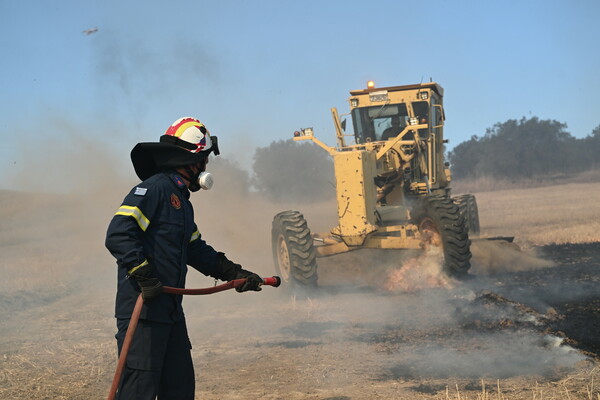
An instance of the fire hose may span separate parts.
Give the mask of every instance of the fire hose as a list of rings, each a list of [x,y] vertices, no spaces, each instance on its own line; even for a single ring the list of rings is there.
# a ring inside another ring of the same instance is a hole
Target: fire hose
[[[114,400],[116,395],[117,390],[124,368],[133,337],[137,327],[143,304],[141,292],[135,304],[119,357],[117,366],[107,400]],[[165,293],[181,295],[204,295],[211,294],[234,288],[241,287],[246,281],[246,279],[236,279],[220,285],[208,288],[190,289],[177,288],[164,286],[162,291]],[[263,278],[263,285],[278,287],[281,283],[281,279],[277,276]]]

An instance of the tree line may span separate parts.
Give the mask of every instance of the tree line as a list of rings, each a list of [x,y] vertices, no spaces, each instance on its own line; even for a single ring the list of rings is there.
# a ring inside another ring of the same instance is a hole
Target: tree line
[[[587,137],[579,139],[572,136],[567,130],[566,124],[553,120],[541,120],[537,117],[523,118],[519,120],[512,119],[505,122],[499,122],[487,130],[484,136],[472,136],[470,140],[461,143],[448,153],[448,157],[453,175],[456,179],[488,177],[515,179],[545,177],[580,172],[600,167],[600,125]]]

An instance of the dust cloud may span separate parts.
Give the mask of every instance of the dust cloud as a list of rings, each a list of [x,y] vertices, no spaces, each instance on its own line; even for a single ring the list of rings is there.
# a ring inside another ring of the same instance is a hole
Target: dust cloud
[[[322,262],[330,270],[321,274],[324,282],[337,284],[337,290],[325,284],[323,290],[335,298],[335,314],[349,319],[334,318],[328,325],[342,324],[338,331],[364,329],[363,324],[371,324],[372,332],[352,338],[361,342],[376,343],[386,355],[387,367],[381,369],[380,380],[429,378],[436,379],[454,377],[470,378],[485,377],[504,378],[525,375],[550,376],[560,370],[572,368],[587,358],[555,336],[544,335],[549,326],[559,318],[546,302],[553,295],[545,290],[530,292],[528,296],[519,296],[519,300],[535,305],[536,309],[492,293],[510,292],[510,288],[488,278],[517,271],[528,271],[553,267],[554,263],[538,256],[533,251],[523,252],[513,245],[491,241],[475,241],[470,278],[463,282],[448,277],[443,271],[441,254],[434,249],[414,255],[388,253],[387,257],[372,251],[359,251],[343,255],[342,262]],[[317,297],[309,307],[327,309],[321,302],[326,300]],[[304,326],[303,337],[311,335]],[[358,357],[363,363],[365,355]],[[321,337],[316,330],[314,337]],[[339,338],[340,343],[348,338]]]
[[[555,266],[554,262],[550,260],[542,258],[537,253],[535,249],[522,249],[518,245],[501,240],[477,240],[472,243],[471,250],[473,256],[472,267],[470,272],[479,276],[499,274],[509,272],[524,271],[548,268]]]
[[[472,347],[463,348],[437,344],[432,345],[425,351],[417,349],[409,352],[405,352],[402,362],[390,366],[387,378],[416,378],[424,376],[432,378],[447,378],[458,375],[465,378],[505,378],[534,374],[544,376],[552,375],[562,368],[569,368],[586,358],[568,346],[560,347],[555,351],[547,346],[543,339],[526,332],[514,332],[509,335],[498,333],[492,333],[484,337],[469,337]]]
[[[223,68],[219,61],[219,54],[196,40],[184,36],[172,45],[163,45],[156,43],[149,44],[145,39],[134,34],[126,38],[118,37],[108,28],[94,41],[93,62],[96,67],[98,106],[106,115],[117,116],[127,121],[132,120],[143,121],[148,113],[154,113],[156,109],[168,109],[171,99],[177,99],[181,109],[172,120],[186,114],[193,114],[209,97],[205,95],[210,87],[211,100],[215,101],[218,91],[213,89],[219,85]],[[189,99],[189,103],[182,102],[183,99]]]

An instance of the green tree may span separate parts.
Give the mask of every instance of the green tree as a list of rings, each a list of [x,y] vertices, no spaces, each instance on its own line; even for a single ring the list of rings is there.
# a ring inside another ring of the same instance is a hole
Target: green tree
[[[592,132],[589,136],[581,140],[578,152],[581,156],[580,158],[586,162],[590,169],[594,168],[596,169],[600,168],[600,125],[598,125]]]
[[[541,120],[536,117],[528,119],[524,118],[520,120],[512,119],[502,123],[496,123],[492,128],[488,128],[485,135],[481,137],[473,136],[469,141],[459,144],[449,154],[449,159],[452,164],[453,172],[457,178],[488,176],[511,178],[521,178],[576,171],[581,168],[580,155],[576,148],[577,141],[566,129],[566,124],[553,120]]]

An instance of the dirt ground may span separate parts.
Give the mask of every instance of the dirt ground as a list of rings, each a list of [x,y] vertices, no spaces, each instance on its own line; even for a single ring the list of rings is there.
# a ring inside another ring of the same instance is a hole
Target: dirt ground
[[[196,370],[197,398],[216,399],[600,399],[600,239],[595,228],[600,220],[600,183],[582,183],[516,191],[477,193],[483,236],[512,235],[521,249],[495,241],[473,240],[471,278],[461,282],[441,278],[433,255],[393,251],[383,252],[361,251],[319,260],[320,288],[312,293],[265,287],[262,292],[240,294],[230,291],[208,296],[187,297],[184,301]],[[102,247],[106,226],[125,192],[119,189],[83,199],[79,196],[40,196],[6,191],[0,192],[0,246],[3,255],[0,265],[0,399],[105,399],[116,366],[115,325],[112,317],[115,286],[114,262]],[[218,214],[204,208],[218,192],[196,201],[197,221],[207,240],[234,259],[266,276],[275,274],[270,259],[270,222],[275,212],[294,207],[268,204],[249,195],[242,210],[233,199],[220,202]],[[305,214],[313,230],[320,231],[331,225],[335,207],[328,203],[308,206]],[[394,274],[417,265],[423,268],[406,283],[393,282]],[[187,287],[213,286],[213,281],[191,272]],[[582,237],[571,232],[586,232]]]

